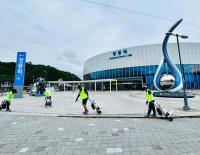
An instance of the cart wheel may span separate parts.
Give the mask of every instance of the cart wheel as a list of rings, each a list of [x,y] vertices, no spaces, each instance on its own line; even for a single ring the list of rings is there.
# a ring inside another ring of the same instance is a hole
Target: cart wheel
[[[97,111],[98,114],[101,114],[101,111]]]
[[[173,121],[173,117],[169,117],[169,121]]]

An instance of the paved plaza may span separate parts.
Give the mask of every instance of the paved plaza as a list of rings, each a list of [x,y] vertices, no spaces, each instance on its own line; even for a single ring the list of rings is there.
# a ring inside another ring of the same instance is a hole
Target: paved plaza
[[[53,92],[52,100],[53,102],[53,107],[49,108],[44,107],[45,100],[44,102],[44,97],[40,97],[30,96],[26,93],[23,98],[14,99],[14,100],[11,106],[13,113],[24,114],[39,114],[55,116],[59,115],[72,116],[82,116],[82,112],[83,110],[82,106],[80,102],[75,102],[76,97],[78,93],[77,91],[75,92],[68,91],[64,92]],[[95,100],[97,104],[101,107],[103,112],[101,116],[120,116],[124,117],[126,116],[143,117],[145,112],[148,110],[145,104],[145,93],[142,91],[124,91],[114,92],[116,91],[110,92],[99,92],[89,91],[90,98]],[[175,116],[196,116],[200,115],[200,92],[193,92],[196,94],[195,98],[188,99],[189,106],[193,109],[186,112],[182,110],[183,104],[183,99],[171,98],[155,98],[157,103],[158,103],[167,109],[173,111]],[[87,104],[89,111],[89,115],[96,116],[96,112],[91,108],[89,100]],[[4,96],[0,98],[1,101],[6,97]]]
[[[183,118],[170,122],[166,120],[157,119],[127,118],[122,118],[118,119],[112,118],[75,118],[65,117],[43,116],[17,115],[12,115],[9,113],[0,113],[0,154],[12,155],[16,154],[39,155],[49,154],[50,155],[90,155],[118,154],[129,155],[133,154],[136,155],[154,155],[158,154],[162,155],[181,154],[179,155],[190,154],[200,154],[200,127],[199,118]]]
[[[12,155],[13,154],[25,154],[30,155],[34,154],[65,155],[93,155],[114,154],[133,155],[176,154],[200,154],[200,118],[178,118],[171,122],[161,119],[152,119],[143,118],[145,107],[145,95],[143,91],[127,92],[120,91],[118,92],[89,92],[91,98],[95,100],[102,108],[103,114],[98,115],[93,111],[88,101],[89,111],[89,115],[86,116],[82,114],[83,109],[80,102],[75,103],[74,101],[78,92],[53,92],[53,107],[49,108],[44,108],[44,97],[35,97],[26,95],[21,99],[14,99],[11,106],[12,112],[5,112],[4,110],[0,112],[0,154]],[[200,115],[200,96],[197,91],[195,98],[189,99],[189,104],[193,109],[187,112],[182,111],[183,99],[156,98],[156,102],[164,106],[168,109],[173,110],[176,116],[196,116]],[[93,116],[102,116],[98,118],[93,118]],[[3,95],[0,99],[3,100]],[[131,118],[126,118],[128,116]]]

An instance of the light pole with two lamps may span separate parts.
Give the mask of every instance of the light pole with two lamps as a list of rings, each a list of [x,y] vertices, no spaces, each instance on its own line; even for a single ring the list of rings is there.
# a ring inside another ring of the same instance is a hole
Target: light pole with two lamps
[[[179,41],[179,37],[183,39],[185,39],[190,38],[188,36],[184,35],[174,34],[170,32],[166,33],[166,35],[169,35],[176,36],[178,49],[179,57],[180,65],[182,76],[183,85],[183,89],[184,103],[183,109],[187,111],[188,110],[190,110],[190,107],[188,106],[188,102],[186,93],[185,88],[185,82],[184,73],[184,69],[182,63],[180,49]]]

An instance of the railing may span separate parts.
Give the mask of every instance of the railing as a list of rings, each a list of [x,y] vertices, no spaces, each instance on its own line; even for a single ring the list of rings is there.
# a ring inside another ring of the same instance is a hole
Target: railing
[[[0,96],[1,96],[5,95],[8,91],[9,92],[11,87],[9,86],[1,86],[0,89]],[[30,86],[24,86],[24,90],[23,88],[24,92],[22,93],[27,94],[30,90]]]

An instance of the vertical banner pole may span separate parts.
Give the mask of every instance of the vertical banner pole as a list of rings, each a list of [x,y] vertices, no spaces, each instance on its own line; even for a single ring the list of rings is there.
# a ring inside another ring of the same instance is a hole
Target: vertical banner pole
[[[24,79],[25,73],[26,57],[26,52],[18,52],[17,54],[17,58],[15,70],[14,88],[17,89],[17,93],[15,95],[16,98],[22,98],[23,96]]]

